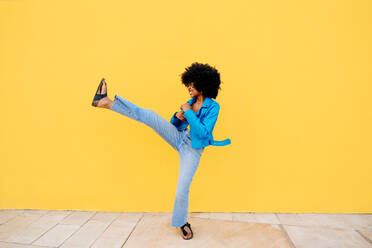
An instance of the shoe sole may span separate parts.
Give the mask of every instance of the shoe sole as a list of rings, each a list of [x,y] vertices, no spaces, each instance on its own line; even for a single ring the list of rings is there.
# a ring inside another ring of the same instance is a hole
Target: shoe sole
[[[92,98],[95,99],[94,98],[98,93],[98,91],[103,83],[105,83],[105,79],[103,78],[102,78],[98,86],[94,97]],[[93,99],[92,103],[91,105],[95,107],[97,107],[99,100],[94,100]]]

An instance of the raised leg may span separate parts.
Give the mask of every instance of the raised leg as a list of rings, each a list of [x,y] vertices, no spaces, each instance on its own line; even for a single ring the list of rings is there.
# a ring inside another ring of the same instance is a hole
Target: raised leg
[[[162,117],[151,109],[142,108],[127,100],[121,97],[117,94],[115,94],[114,100],[112,105],[109,109],[132,119],[140,122],[150,127],[158,134],[169,144],[177,151],[179,150],[179,147],[182,140],[182,132],[178,131],[176,127],[171,123]]]

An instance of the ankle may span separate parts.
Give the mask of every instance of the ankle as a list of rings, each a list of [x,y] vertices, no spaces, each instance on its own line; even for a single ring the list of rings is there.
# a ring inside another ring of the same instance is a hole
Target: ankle
[[[113,102],[110,98],[106,97],[101,100],[103,101],[102,108],[105,108],[110,109],[112,107],[113,103]]]
[[[108,101],[106,105],[108,109],[111,109],[112,105],[113,107],[114,102],[110,99],[108,99]]]

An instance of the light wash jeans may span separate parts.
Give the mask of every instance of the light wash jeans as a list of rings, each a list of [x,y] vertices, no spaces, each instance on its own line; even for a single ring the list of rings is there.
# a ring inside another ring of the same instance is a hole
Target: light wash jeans
[[[189,190],[191,182],[199,164],[200,158],[205,148],[192,148],[190,134],[190,130],[186,129],[182,131],[178,131],[174,125],[159,115],[153,110],[140,107],[116,94],[115,94],[113,106],[109,109],[140,122],[150,127],[158,134],[179,153],[180,163],[178,180],[172,216],[171,226],[175,227],[179,227],[186,223],[189,203]]]

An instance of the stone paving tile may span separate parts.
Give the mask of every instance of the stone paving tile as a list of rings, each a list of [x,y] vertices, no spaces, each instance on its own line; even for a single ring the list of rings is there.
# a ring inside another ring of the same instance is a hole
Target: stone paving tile
[[[12,242],[24,244],[30,244],[54,226],[58,224],[65,217],[70,214],[70,211],[61,211],[55,210],[57,211],[50,211],[46,214],[34,221],[29,225],[23,228],[6,239],[5,242]]]
[[[52,210],[44,210],[34,209],[36,210],[30,209],[23,209],[25,210],[20,210],[20,214],[22,215],[29,216],[41,216],[46,214]]]
[[[89,220],[92,216],[96,214],[96,212],[94,211],[81,211],[71,210],[71,213],[62,220],[61,219],[60,224],[69,225],[77,225],[81,226],[82,225]]]
[[[190,223],[194,233],[193,239],[189,240],[185,240],[181,237],[179,228],[175,228],[170,226],[171,221],[168,216],[145,215],[137,225],[135,229],[126,242],[123,247],[128,248],[133,248],[138,247],[142,248],[171,247],[175,247],[179,248],[186,247],[196,247],[201,248],[208,247],[241,248],[239,247],[250,248],[257,247],[264,248],[269,247],[284,248],[291,248],[281,229],[278,225],[258,223],[232,222],[234,221],[199,218],[190,218]]]
[[[18,215],[13,218],[0,226],[0,241],[5,241],[11,236],[29,225],[34,221],[41,217],[37,215]]]
[[[0,240],[0,248],[47,248],[44,246],[39,246],[29,245],[19,244],[11,243],[1,242]]]
[[[113,222],[111,224],[105,231],[93,244],[90,248],[121,248],[124,243],[127,239],[135,227],[138,222],[140,218],[144,216],[142,213],[126,213],[121,215]]]
[[[206,212],[208,213],[200,212],[191,212],[190,214],[189,212],[189,217],[200,218],[214,219],[229,220],[233,221],[233,215],[237,213],[216,212]]]
[[[345,219],[343,215],[339,214],[332,214],[312,213],[306,213],[304,214],[299,214],[300,218],[305,226],[320,226],[333,228],[354,229],[352,224]]]
[[[168,216],[173,214],[170,212],[144,212],[144,214],[149,215],[153,215],[164,216]]]
[[[107,222],[103,222],[99,220],[89,220],[69,238],[60,246],[61,248],[74,247],[79,248],[90,247],[94,242],[105,230],[109,225],[111,223]]]
[[[364,229],[370,226],[372,227],[372,215],[356,214],[333,214],[311,213],[296,214],[294,213],[278,213],[277,215],[281,223],[287,225],[310,226],[319,226],[335,228],[340,228],[352,230],[357,229]]]
[[[191,217],[200,218],[205,218],[209,219],[210,217],[210,213],[206,212],[208,213],[200,212],[191,212],[189,216]]]
[[[145,214],[141,212],[123,212],[119,214],[121,215],[111,224],[115,224],[119,225],[123,222],[124,223],[132,222],[137,223],[140,218]]]
[[[94,211],[77,211],[73,210],[75,211],[71,211],[70,215],[69,215],[60,222],[60,224],[73,225],[82,225],[88,221],[92,216],[96,214],[96,212]]]
[[[52,247],[58,247],[75,232],[81,227],[78,225],[74,225],[58,224],[52,228],[34,242],[31,244],[36,245]]]
[[[258,223],[276,224],[279,224],[280,222],[275,213],[253,213]]]
[[[232,213],[216,212],[212,212],[211,214],[210,212],[209,218],[212,219],[228,220],[232,221]]]
[[[18,215],[19,215],[19,212],[17,211],[7,210],[3,210],[1,211],[0,212],[0,225],[8,221]]]
[[[118,212],[98,212],[93,216],[88,220],[90,220],[99,221],[105,223],[111,223],[112,221],[120,216],[120,213]]]
[[[372,214],[342,214],[343,219],[344,217],[345,222],[349,224],[349,226],[350,226],[355,229],[372,229]]]
[[[232,219],[233,221],[250,222],[257,223],[276,224],[280,224],[280,222],[276,215],[273,213],[233,213],[232,215]]]
[[[304,224],[299,214],[293,213],[278,213],[276,214],[278,218],[280,223],[282,224],[289,225],[304,225]]]
[[[372,229],[371,231],[363,230],[358,230],[358,231],[368,242],[372,244]]]
[[[364,239],[359,233],[353,230],[347,230],[339,228],[334,228],[307,226],[301,226],[283,225],[284,229],[287,231],[288,235],[294,244],[296,248],[328,248],[332,247],[337,248],[371,248],[372,246],[369,242]]]

